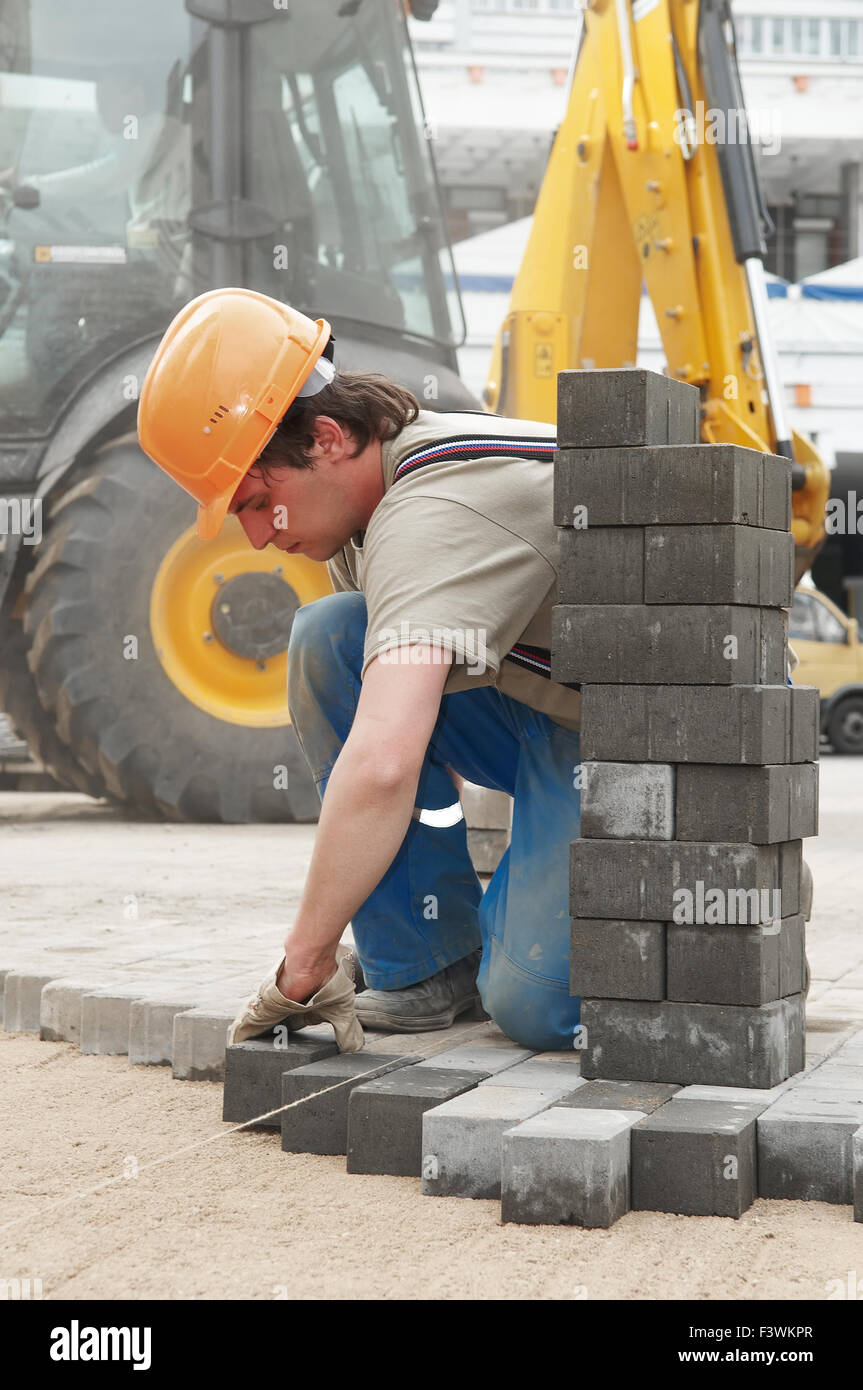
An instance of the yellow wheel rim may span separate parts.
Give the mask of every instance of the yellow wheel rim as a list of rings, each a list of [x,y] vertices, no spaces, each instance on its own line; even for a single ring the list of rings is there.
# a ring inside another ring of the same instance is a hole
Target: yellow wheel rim
[[[258,553],[250,545],[238,520],[229,516],[216,540],[199,540],[194,526],[180,536],[161,561],[151,593],[150,628],[157,655],[168,677],[187,699],[210,715],[230,723],[255,728],[277,727],[290,723],[286,691],[287,666],[286,635],[293,609],[332,591],[325,566],[299,555],[287,556],[270,546]],[[243,614],[261,617],[265,634],[261,638],[261,626],[230,628],[232,599],[242,589],[247,596],[250,586],[255,597],[245,603]],[[241,654],[240,648],[254,649],[255,634],[263,644],[256,655]],[[278,583],[285,584],[284,606],[278,605]],[[274,625],[264,610],[268,605],[279,613]],[[270,647],[282,646],[276,654],[265,649],[267,636]]]

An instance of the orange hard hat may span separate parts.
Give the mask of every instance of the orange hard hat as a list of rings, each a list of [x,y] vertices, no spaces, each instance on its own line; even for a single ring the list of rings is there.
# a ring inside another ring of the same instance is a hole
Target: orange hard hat
[[[323,319],[315,321],[275,299],[246,288],[221,288],[197,296],[178,313],[164,335],[146,375],[141,392],[138,411],[138,434],[141,446],[151,459],[199,503],[197,532],[208,540],[219,533],[232,497],[295,398],[321,390],[335,374],[331,362],[321,357],[331,338],[330,325]]]

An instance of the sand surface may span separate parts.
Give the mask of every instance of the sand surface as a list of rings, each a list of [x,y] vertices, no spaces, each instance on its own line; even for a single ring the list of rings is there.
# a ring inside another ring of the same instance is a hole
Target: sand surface
[[[45,1299],[705,1299],[824,1299],[853,1269],[863,1274],[863,1226],[853,1223],[850,1206],[759,1200],[739,1221],[634,1212],[606,1231],[500,1225],[498,1202],[422,1197],[418,1179],[348,1175],[342,1158],[282,1154],[277,1136],[234,1132],[221,1121],[221,1085],[175,1081],[167,1068],[131,1067],[126,1058],[82,1055],[73,1045],[46,1043],[31,1035],[0,1033],[0,1112],[5,1118],[0,1137],[2,1278],[40,1278]]]

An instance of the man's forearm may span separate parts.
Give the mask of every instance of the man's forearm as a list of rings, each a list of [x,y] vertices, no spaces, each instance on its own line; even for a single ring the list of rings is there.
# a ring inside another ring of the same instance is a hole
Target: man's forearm
[[[323,802],[316,841],[298,914],[290,935],[292,956],[310,962],[331,956],[348,922],[389,868],[410,825],[418,780],[418,769],[397,769],[385,774],[368,747],[353,747],[349,739],[334,765]]]

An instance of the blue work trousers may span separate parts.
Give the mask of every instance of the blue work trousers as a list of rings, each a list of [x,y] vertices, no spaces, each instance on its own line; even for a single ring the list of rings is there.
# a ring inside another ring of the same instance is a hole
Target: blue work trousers
[[[485,1011],[512,1040],[536,1050],[572,1049],[579,1020],[580,999],[569,994],[569,843],[579,834],[579,735],[489,685],[471,690],[444,696],[419,779],[416,808],[432,812],[453,806],[457,796],[447,766],[476,784],[505,792],[514,798],[512,841],[484,894],[468,854],[465,820],[441,826],[413,819],[393,863],[351,920],[356,948],[369,988],[396,989],[421,981],[482,946],[479,989]],[[337,593],[300,608],[295,615],[289,647],[288,699],[293,725],[322,800],[334,764],[352,726],[359,698],[367,613],[362,593]]]

